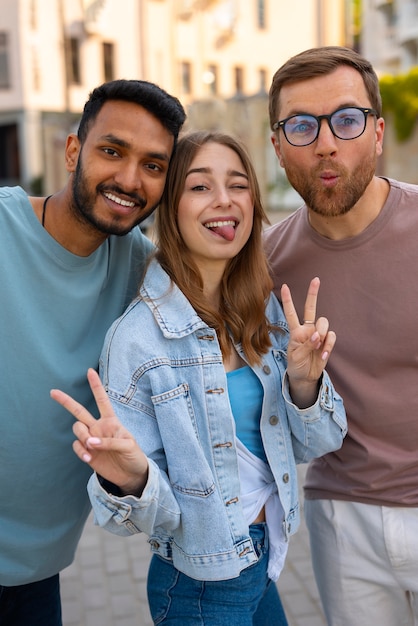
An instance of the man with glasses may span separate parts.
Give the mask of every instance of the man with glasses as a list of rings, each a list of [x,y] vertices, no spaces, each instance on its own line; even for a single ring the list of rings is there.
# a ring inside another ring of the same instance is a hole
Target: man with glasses
[[[305,489],[305,510],[310,536],[314,571],[329,626],[412,625],[418,623],[418,418],[418,342],[417,338],[418,300],[418,186],[376,176],[376,162],[382,151],[384,128],[377,75],[368,61],[350,49],[335,47],[323,47],[302,52],[286,62],[273,76],[269,105],[272,142],[281,166],[305,204],[287,219],[265,231],[265,245],[272,269],[277,295],[283,282],[289,284],[299,316],[303,314],[304,294],[311,278],[319,275],[321,282],[317,314],[328,316],[338,338],[328,370],[345,403],[348,419],[348,433],[341,449],[314,461],[308,468]]]

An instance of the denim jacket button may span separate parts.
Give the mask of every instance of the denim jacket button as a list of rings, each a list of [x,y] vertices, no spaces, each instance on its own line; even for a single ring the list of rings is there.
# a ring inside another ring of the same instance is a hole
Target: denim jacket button
[[[282,478],[283,481],[286,485],[289,481],[289,474],[287,473],[285,473]]]
[[[264,365],[262,369],[265,374],[269,374],[271,373],[271,369],[268,365]]]
[[[278,417],[275,415],[271,415],[269,419],[269,423],[274,426],[275,425],[277,425],[279,420],[278,421]]]

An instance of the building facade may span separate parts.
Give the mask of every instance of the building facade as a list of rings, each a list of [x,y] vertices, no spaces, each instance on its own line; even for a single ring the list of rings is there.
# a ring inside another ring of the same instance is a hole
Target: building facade
[[[360,50],[373,64],[379,76],[397,76],[404,75],[418,67],[418,0],[362,0],[361,13],[361,20],[362,24],[360,42]],[[383,155],[379,160],[379,171],[387,176],[418,184],[418,115],[413,133],[405,140],[400,141],[396,133],[393,112],[388,111],[383,100],[383,111],[386,123]],[[417,94],[414,90],[408,95],[403,93],[398,96],[416,98]],[[414,109],[418,110],[418,106],[414,103]]]
[[[362,27],[361,48],[362,52],[373,64],[379,73],[394,74],[407,71],[412,67],[418,66],[418,0],[362,0]]]
[[[66,177],[63,155],[67,133],[74,131],[88,93],[98,84],[116,78],[138,78],[155,82],[181,100],[190,115],[187,127],[216,127],[235,132],[247,141],[257,164],[264,194],[274,187],[277,167],[269,138],[267,114],[267,93],[274,70],[290,56],[306,48],[325,44],[348,45],[347,4],[344,0],[293,0],[290,8],[287,0],[0,0],[0,166],[0,184],[19,184],[32,193],[51,193],[62,186]]]

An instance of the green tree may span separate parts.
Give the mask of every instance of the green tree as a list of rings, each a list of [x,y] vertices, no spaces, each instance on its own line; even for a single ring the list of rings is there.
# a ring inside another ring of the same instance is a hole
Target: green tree
[[[395,76],[389,75],[383,76],[380,80],[380,88],[382,96],[383,108],[384,113],[389,112],[393,114],[395,132],[399,141],[405,141],[412,135],[418,115],[418,67],[414,67],[408,73],[400,74]]]

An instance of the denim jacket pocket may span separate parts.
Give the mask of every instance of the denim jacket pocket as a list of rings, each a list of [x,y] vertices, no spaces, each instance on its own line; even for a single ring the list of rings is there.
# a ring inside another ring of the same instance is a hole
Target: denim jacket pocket
[[[172,488],[183,494],[205,498],[215,491],[214,478],[203,449],[199,440],[197,424],[188,384],[183,383],[175,388],[153,396],[152,400],[158,420],[158,425],[167,460],[167,464],[170,469],[169,477]]]

